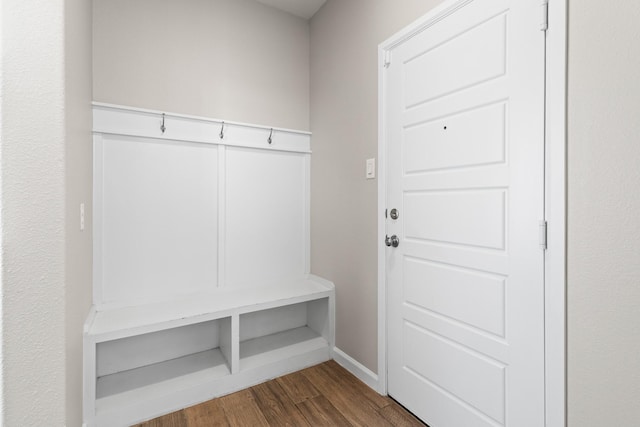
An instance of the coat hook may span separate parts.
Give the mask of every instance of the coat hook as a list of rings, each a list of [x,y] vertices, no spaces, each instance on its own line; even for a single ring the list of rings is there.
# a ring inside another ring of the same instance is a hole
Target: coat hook
[[[223,120],[219,136],[221,140],[222,139],[224,138],[224,129],[225,123]]]
[[[270,134],[268,138],[268,144],[272,144],[272,138],[273,132],[273,128],[270,129]]]
[[[165,124],[165,113],[162,113],[162,123],[160,127],[161,133],[162,131],[163,135],[166,129]]]

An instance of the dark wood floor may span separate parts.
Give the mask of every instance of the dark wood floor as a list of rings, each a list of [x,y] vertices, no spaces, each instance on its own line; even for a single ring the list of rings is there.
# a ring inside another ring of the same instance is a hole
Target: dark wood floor
[[[368,426],[426,426],[390,398],[381,396],[365,385],[334,361],[330,361],[301,371],[281,377],[236,393],[203,403],[138,425],[137,427],[153,427],[252,426]]]

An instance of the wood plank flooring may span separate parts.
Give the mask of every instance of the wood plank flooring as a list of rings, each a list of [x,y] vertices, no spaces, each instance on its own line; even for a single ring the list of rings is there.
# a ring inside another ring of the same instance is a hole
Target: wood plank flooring
[[[263,383],[236,393],[219,398],[139,424],[134,427],[205,427],[214,426],[229,427],[282,426],[301,427],[338,426],[361,426],[374,427],[381,426],[424,427],[425,425],[390,398],[381,396],[360,381],[334,361],[329,361],[322,364]]]

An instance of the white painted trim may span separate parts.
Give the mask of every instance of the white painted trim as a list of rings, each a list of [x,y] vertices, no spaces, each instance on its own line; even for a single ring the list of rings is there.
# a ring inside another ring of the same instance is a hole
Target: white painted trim
[[[546,427],[560,427],[566,425],[566,160],[566,101],[567,39],[567,0],[554,0],[549,2],[549,28],[547,32],[546,71],[546,134],[545,205],[548,228],[548,249],[546,254],[545,275],[545,413]],[[387,297],[385,247],[383,243],[385,234],[386,184],[386,130],[384,102],[380,101],[386,97],[384,57],[386,52],[466,4],[471,0],[447,0],[421,18],[380,44],[378,50],[378,92],[379,96],[378,115],[378,163],[379,167],[378,190],[378,380],[377,390],[382,394],[387,394],[387,360],[386,303]]]
[[[305,236],[311,236],[311,225],[310,221],[311,215],[311,188],[310,184],[311,178],[311,155],[307,153],[304,157],[304,174],[305,178],[303,184],[304,203],[303,226],[303,232]],[[311,274],[311,262],[310,239],[307,239],[302,250],[304,253],[304,274]]]
[[[87,316],[83,325],[83,333],[87,334],[90,330],[96,315],[96,310],[94,305],[92,305]]]
[[[107,104],[93,103],[93,130],[94,134],[116,135],[203,144],[210,144],[242,147],[272,151],[280,151],[302,153],[310,153],[310,132],[263,126],[188,115]],[[219,137],[223,128],[223,137]]]
[[[226,178],[227,174],[226,167],[226,146],[220,145],[218,148],[218,195],[218,222],[217,237],[218,235],[217,260],[218,279],[217,288],[223,288],[226,286],[226,207],[226,199],[227,195],[226,188]]]
[[[257,124],[253,124],[242,122],[231,121],[215,118],[211,118],[200,116],[183,114],[171,112],[120,105],[107,103],[97,102],[93,101],[92,104],[95,109],[108,109],[125,110],[133,112],[156,115],[160,115],[165,114],[166,117],[170,117],[188,119],[196,121],[212,122],[220,125],[223,121],[227,125],[232,125],[244,127],[249,127],[258,129],[269,130],[273,129],[274,131],[283,132],[296,133],[310,136],[312,133],[308,131],[304,131],[285,128],[273,127]]]
[[[379,46],[384,52],[392,49],[398,45],[415,36],[453,13],[457,10],[465,6],[474,0],[447,0],[432,9],[424,15],[383,42]]]
[[[547,31],[546,70],[546,106],[545,213],[548,226],[548,246],[545,262],[545,411],[546,427],[561,427],[566,425],[566,268],[566,157],[567,53],[567,0],[551,0],[549,4],[549,27]]]
[[[93,134],[93,157],[92,161],[93,169],[92,195],[93,194],[92,206],[93,220],[92,218],[93,248],[92,291],[92,301],[95,306],[103,300],[102,290],[103,278],[102,260],[103,254],[103,238],[102,234],[103,224],[103,198],[102,183],[104,182],[103,153],[103,137],[99,134]]]
[[[387,299],[386,286],[386,263],[384,239],[386,224],[385,212],[386,208],[387,160],[386,151],[387,153],[385,110],[384,103],[380,99],[386,99],[385,66],[385,52],[389,51],[387,46],[380,45],[378,49],[379,64],[378,71],[378,121],[379,125],[378,134],[378,256],[378,373],[378,384],[375,390],[384,395],[388,394],[387,387],[387,356],[386,303]]]
[[[378,376],[373,372],[344,352],[335,346],[333,349],[333,357],[335,361],[371,388],[378,391]]]

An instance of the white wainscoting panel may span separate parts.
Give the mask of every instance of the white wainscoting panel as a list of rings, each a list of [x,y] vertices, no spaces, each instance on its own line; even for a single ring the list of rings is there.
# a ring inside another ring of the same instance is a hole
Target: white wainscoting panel
[[[94,104],[94,302],[99,309],[151,303],[214,290],[221,287],[268,285],[284,279],[300,278],[309,271],[309,177],[310,133],[104,104]]]
[[[94,154],[101,164],[102,175],[95,177],[99,190],[96,195],[95,211],[101,216],[101,228],[96,230],[96,244],[100,244],[101,277],[97,277],[102,304],[129,302],[143,303],[173,296],[205,291],[217,283],[217,146],[114,135],[103,135],[95,138]]]
[[[306,273],[306,250],[307,240],[305,212],[308,201],[305,178],[308,174],[305,158],[308,154],[283,152],[267,152],[260,150],[226,147],[226,163],[225,242],[225,286],[244,286],[262,283],[266,284],[284,278],[300,277]]]

